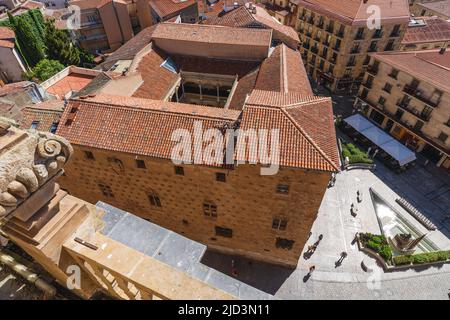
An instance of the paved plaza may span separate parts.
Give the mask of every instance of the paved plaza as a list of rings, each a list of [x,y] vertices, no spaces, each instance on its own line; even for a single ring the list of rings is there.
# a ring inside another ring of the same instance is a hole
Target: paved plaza
[[[423,159],[419,159],[417,167],[398,175],[378,162],[374,171],[360,169],[342,172],[337,175],[335,185],[326,191],[318,216],[312,228],[312,234],[304,250],[318,240],[318,236],[322,234],[323,238],[314,254],[307,260],[303,255],[294,271],[280,267],[268,265],[239,258],[208,253],[205,258],[205,263],[213,265],[226,273],[230,272],[230,261],[234,258],[238,271],[238,278],[252,285],[283,299],[448,299],[448,291],[450,287],[450,264],[445,264],[440,266],[385,273],[376,263],[374,259],[359,251],[354,240],[355,232],[371,232],[377,234],[381,233],[369,192],[369,188],[373,188],[421,232],[428,233],[427,238],[432,241],[442,250],[450,250],[450,219],[443,221],[444,215],[450,213],[450,179],[447,172],[437,168],[433,164],[423,165]],[[394,200],[402,196],[412,203],[437,226],[438,230],[429,232],[416,220],[399,206]],[[355,218],[350,213],[351,203],[357,203],[356,194],[358,189],[363,195],[363,201],[358,205],[359,213]],[[363,260],[374,268],[372,273],[364,272],[361,266]],[[312,264],[316,267],[312,277],[305,282],[304,278]],[[335,265],[342,251],[348,254],[340,266]]]

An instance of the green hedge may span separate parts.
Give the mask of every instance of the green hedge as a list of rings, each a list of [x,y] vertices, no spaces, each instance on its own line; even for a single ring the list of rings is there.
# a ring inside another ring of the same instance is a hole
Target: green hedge
[[[373,160],[369,158],[365,152],[354,145],[354,144],[343,142],[342,145],[342,154],[344,158],[348,157],[349,159],[350,164],[360,163],[373,164]]]
[[[393,260],[395,265],[407,265],[411,264],[417,265],[436,262],[443,261],[450,259],[450,251],[439,251],[437,252],[433,252],[425,253],[410,255],[405,255],[394,257]]]
[[[364,234],[360,234],[360,239],[364,246],[370,249],[371,249],[380,255],[384,260],[388,262],[391,261],[392,257],[392,250],[388,243],[386,238],[382,235],[376,235],[369,233],[362,233]]]

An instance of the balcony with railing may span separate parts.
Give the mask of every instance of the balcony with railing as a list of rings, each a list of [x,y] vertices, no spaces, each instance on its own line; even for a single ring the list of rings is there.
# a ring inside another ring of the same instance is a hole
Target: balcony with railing
[[[326,30],[327,32],[332,33],[334,32],[334,27],[329,25],[327,25]]]
[[[358,54],[360,52],[360,48],[359,47],[357,48],[352,48],[350,51],[351,54]]]
[[[373,65],[369,65],[367,68],[367,72],[373,75],[377,75],[378,71],[378,67]]]
[[[368,80],[362,82],[362,84],[363,86],[369,89],[371,89],[373,85],[372,81],[366,81]]]
[[[382,30],[378,29],[374,32],[374,33],[372,37],[374,39],[378,39],[382,37],[383,35],[383,34]]]
[[[310,51],[316,54],[318,53],[318,47],[316,46],[312,46],[314,47],[311,47]]]
[[[354,40],[363,40],[365,36],[364,33],[357,33]]]
[[[344,36],[344,31],[343,30],[339,30],[336,34],[336,36],[340,37],[341,38],[345,37]]]
[[[427,114],[418,110],[411,106],[407,103],[400,99],[399,99],[396,104],[398,107],[405,111],[406,111],[414,116],[419,119],[426,122],[427,121],[430,119],[431,115],[431,113]]]
[[[434,108],[438,106],[440,102],[440,98],[437,99],[437,101],[433,101],[429,98],[426,97],[421,90],[420,90],[416,87],[409,85],[405,85],[403,89],[404,92],[418,100]]]

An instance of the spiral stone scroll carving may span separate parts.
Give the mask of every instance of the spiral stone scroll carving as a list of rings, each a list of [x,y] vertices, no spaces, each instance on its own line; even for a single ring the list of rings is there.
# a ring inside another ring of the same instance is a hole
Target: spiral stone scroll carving
[[[8,155],[0,156],[0,217],[7,215],[15,209],[17,205],[26,200],[32,193],[36,191],[51,178],[64,168],[63,167],[73,153],[73,149],[69,142],[65,139],[50,133],[36,133],[28,132],[28,137],[25,141],[20,141],[16,147]],[[26,152],[33,150],[33,145],[36,152]],[[16,132],[21,131],[18,129],[12,129]]]

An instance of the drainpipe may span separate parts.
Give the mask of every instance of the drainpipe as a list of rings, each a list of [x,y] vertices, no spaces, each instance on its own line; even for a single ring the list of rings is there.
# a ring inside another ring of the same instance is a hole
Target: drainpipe
[[[56,288],[48,283],[44,280],[40,278],[38,274],[34,272],[31,267],[25,265],[19,262],[22,259],[15,254],[4,248],[0,250],[0,263],[5,265],[11,269],[23,278],[28,282],[44,292],[47,298],[50,298],[55,296],[57,292]]]

